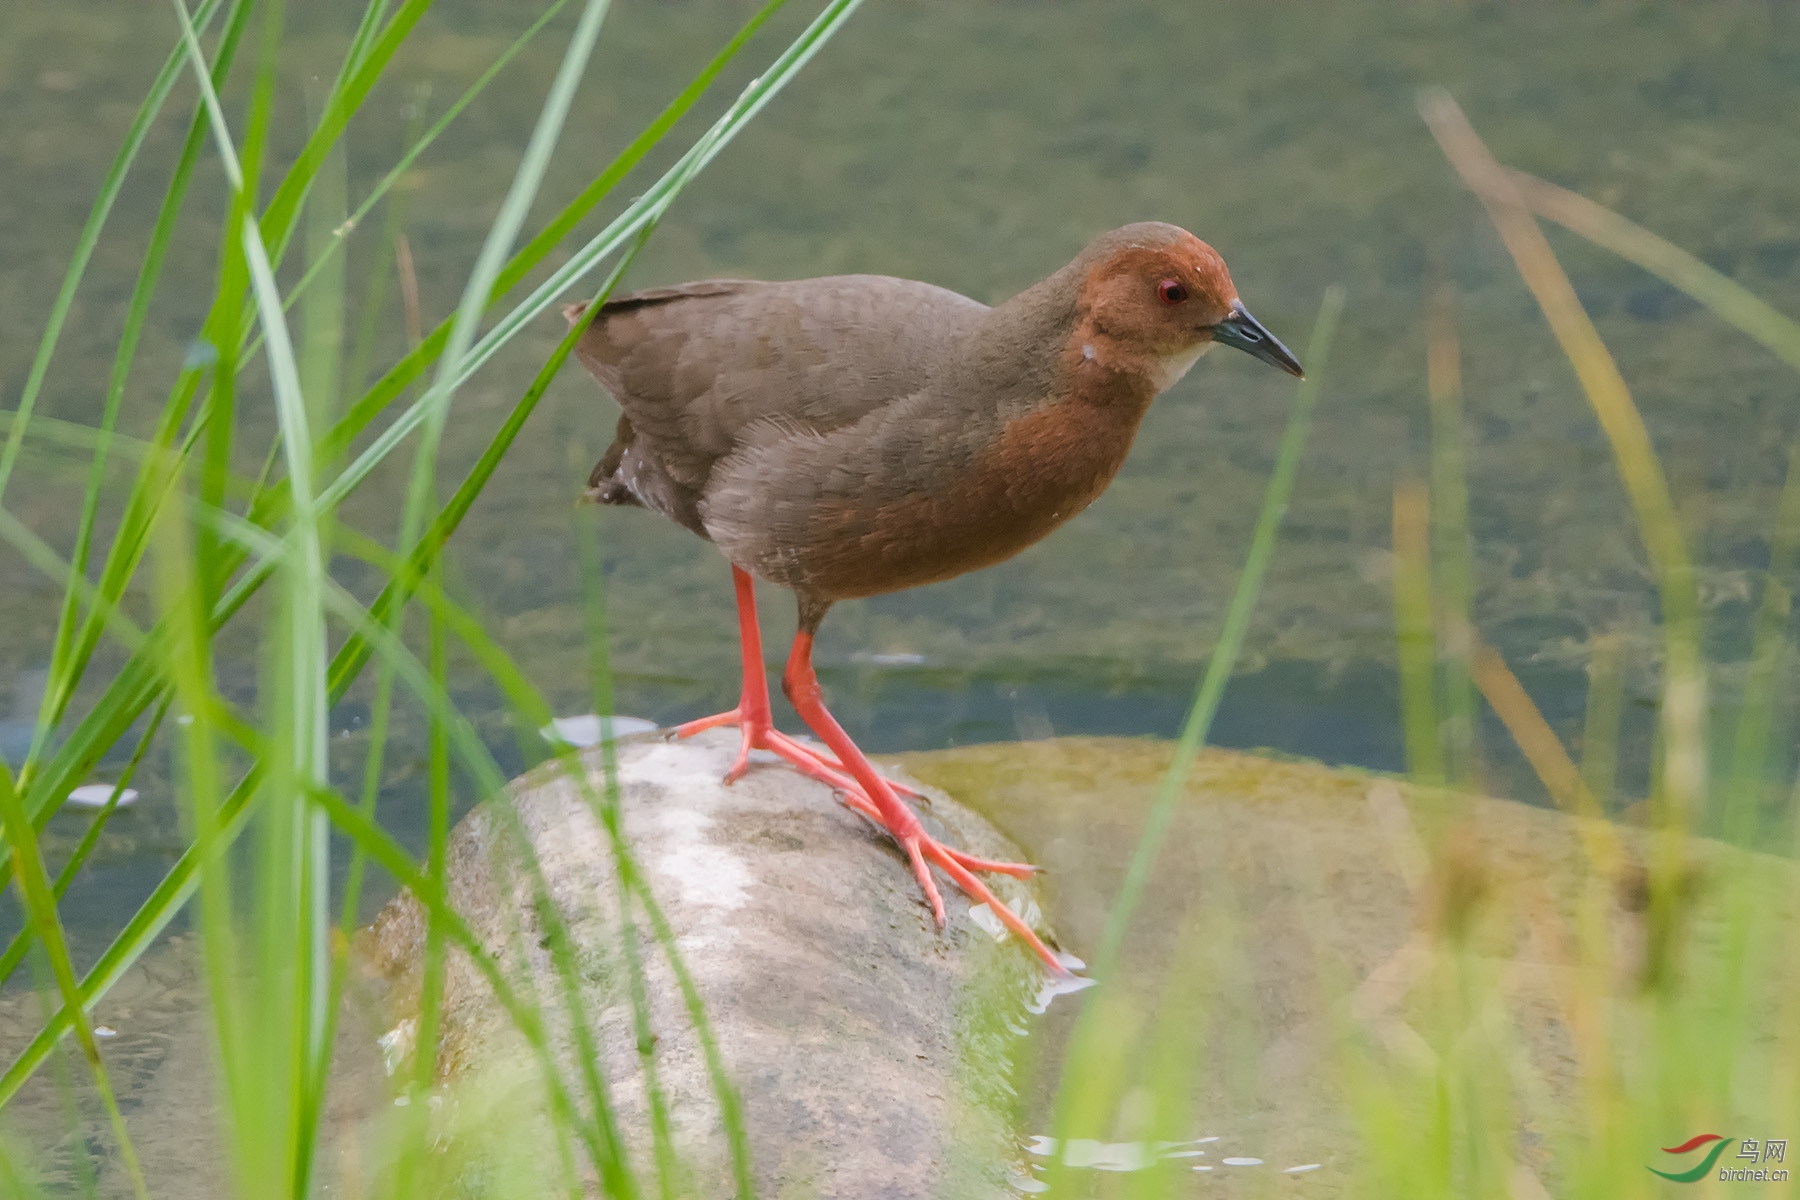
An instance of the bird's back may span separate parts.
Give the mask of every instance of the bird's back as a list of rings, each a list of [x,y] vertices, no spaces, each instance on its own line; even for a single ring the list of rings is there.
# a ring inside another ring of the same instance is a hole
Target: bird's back
[[[926,283],[881,276],[839,276],[777,283],[720,279],[634,293],[607,302],[577,346],[577,355],[617,399],[623,411],[616,440],[589,480],[593,495],[606,502],[643,504],[709,537],[703,510],[708,486],[722,462],[747,447],[776,437],[822,437],[921,391],[964,329],[988,309],[974,300]]]

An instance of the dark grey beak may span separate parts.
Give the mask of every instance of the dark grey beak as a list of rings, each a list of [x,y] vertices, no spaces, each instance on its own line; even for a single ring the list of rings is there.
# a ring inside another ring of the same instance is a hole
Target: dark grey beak
[[[1303,368],[1297,359],[1278,339],[1256,320],[1240,302],[1234,301],[1231,306],[1231,315],[1225,320],[1211,327],[1214,342],[1242,349],[1258,359],[1275,366],[1296,377],[1304,378]]]

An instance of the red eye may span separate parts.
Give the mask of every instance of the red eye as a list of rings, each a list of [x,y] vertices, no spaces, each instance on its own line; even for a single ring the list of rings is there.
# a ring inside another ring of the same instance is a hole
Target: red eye
[[[1179,281],[1172,279],[1165,279],[1158,284],[1157,291],[1159,298],[1164,304],[1172,306],[1181,304],[1188,299],[1187,289]]]

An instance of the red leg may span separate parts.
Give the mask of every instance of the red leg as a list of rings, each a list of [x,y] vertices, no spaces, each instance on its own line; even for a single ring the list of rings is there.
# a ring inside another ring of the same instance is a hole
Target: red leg
[[[732,566],[739,619],[743,674],[740,702],[734,709],[680,725],[671,734],[681,739],[715,727],[734,725],[741,729],[740,749],[733,765],[724,778],[727,783],[735,782],[747,771],[751,749],[767,749],[781,756],[804,774],[839,789],[855,788],[855,782],[838,768],[837,763],[775,729],[756,612],[753,577],[736,565]]]
[[[715,727],[737,725],[742,734],[738,756],[725,777],[727,783],[735,782],[747,771],[751,749],[770,749],[804,774],[847,793],[857,791],[858,785],[836,760],[774,729],[755,602],[753,577],[736,565],[732,567],[739,619],[743,675],[740,703],[732,710],[682,724],[672,731],[672,737],[684,738]],[[916,797],[918,793],[896,783],[895,787]]]
[[[978,871],[1001,872],[1028,879],[1036,869],[1028,865],[993,862],[967,855],[943,845],[926,832],[918,818],[898,797],[889,782],[880,775],[825,708],[810,658],[814,634],[803,624],[794,642],[783,679],[784,690],[798,713],[837,756],[837,760],[855,780],[857,788],[846,795],[845,803],[882,825],[904,850],[940,928],[946,923],[943,902],[926,863],[937,863],[965,893],[985,904],[1057,974],[1068,975],[1068,971],[1035,933],[971,872]]]

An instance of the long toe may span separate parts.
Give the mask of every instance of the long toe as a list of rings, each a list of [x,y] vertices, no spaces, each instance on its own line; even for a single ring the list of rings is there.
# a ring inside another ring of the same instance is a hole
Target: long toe
[[[1003,924],[1030,947],[1057,976],[1068,976],[1071,972],[1044,943],[1030,926],[1002,901],[976,876],[959,862],[960,852],[953,851],[934,840],[927,839],[922,851],[947,873],[968,896],[987,905]]]
[[[924,856],[919,838],[906,838],[901,843],[909,859],[916,877],[929,902],[937,928],[942,929],[946,924],[946,915],[942,897],[932,877]],[[928,844],[936,845],[926,840]]]
[[[1004,862],[982,858],[940,845],[940,849],[960,865],[971,871],[1005,874],[1017,879],[1026,880],[1034,878],[1040,868],[1032,864]]]
[[[733,764],[723,777],[723,783],[729,786],[741,779],[748,770],[753,742],[752,736],[747,730],[740,740],[740,746]]]
[[[838,789],[853,788],[857,786],[852,778],[844,772],[836,760],[771,727],[767,732],[765,746],[806,775]]]
[[[685,739],[710,729],[726,726],[739,726],[744,723],[739,709],[734,709],[684,723],[673,728],[667,736],[673,740]]]
[[[975,871],[1005,874],[1022,880],[1032,878],[1039,868],[1029,864],[990,860],[962,852],[937,841],[915,824],[909,833],[894,829],[883,816],[877,805],[858,789],[840,792],[841,802],[889,831],[906,853],[940,929],[946,924],[945,912],[941,895],[925,863],[934,862],[974,901],[988,905],[1005,927],[1023,940],[1057,976],[1068,976],[1070,972],[1030,927],[976,875]]]
[[[800,624],[783,678],[783,688],[798,713],[833,752],[858,786],[844,790],[844,803],[877,821],[903,847],[940,928],[946,923],[943,903],[926,861],[936,862],[968,895],[984,903],[1058,975],[1066,976],[1068,971],[1035,933],[973,874],[974,869],[1029,875],[1031,870],[1022,864],[998,863],[961,854],[939,844],[924,829],[917,817],[825,708],[811,660],[813,633],[819,613],[810,616],[803,596]]]
[[[769,747],[810,776],[847,790],[856,786],[852,777],[838,759],[825,750],[817,749],[776,730],[771,730],[769,735],[773,742]],[[883,779],[898,794],[916,800],[927,799],[920,791],[884,775]],[[815,766],[817,771],[808,770],[802,763],[803,758]]]
[[[764,750],[774,753],[803,774],[840,791],[856,789],[857,783],[839,768],[836,760],[777,730],[765,720],[745,715],[740,708],[687,722],[672,729],[667,736],[673,740],[683,739],[714,728],[737,726],[741,732],[740,748],[732,766],[722,779],[728,785],[735,783],[746,774],[751,763],[750,755],[752,750]]]
[[[788,743],[798,752],[810,755],[812,759],[824,769],[835,772],[844,779],[849,779],[850,775],[842,763],[827,750],[814,749],[775,730],[774,737]],[[925,794],[909,785],[883,774],[883,778],[897,794],[915,800],[927,800]]]

